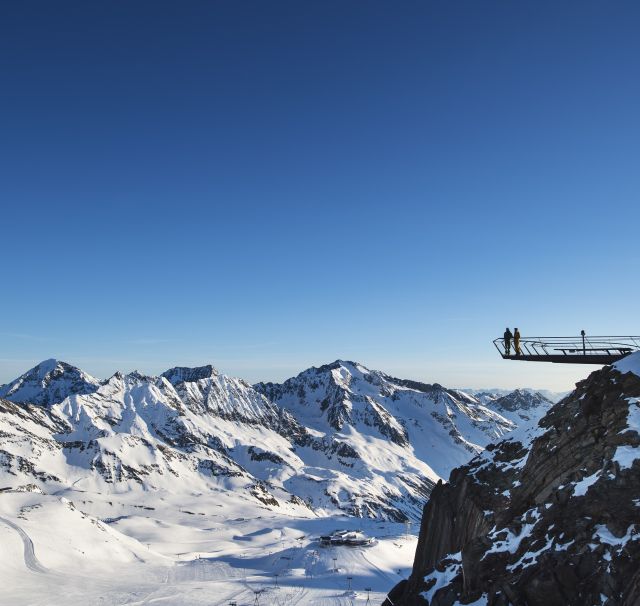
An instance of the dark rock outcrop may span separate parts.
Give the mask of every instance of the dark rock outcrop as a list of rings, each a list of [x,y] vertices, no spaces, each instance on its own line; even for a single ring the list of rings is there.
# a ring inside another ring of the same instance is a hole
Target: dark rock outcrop
[[[449,484],[438,483],[425,507],[412,575],[393,589],[384,605],[407,606],[452,606],[456,604],[485,604],[489,606],[547,606],[584,605],[625,606],[640,605],[640,377],[632,373],[622,373],[608,366],[579,383],[575,391],[549,410],[538,426],[518,432],[451,473]]]

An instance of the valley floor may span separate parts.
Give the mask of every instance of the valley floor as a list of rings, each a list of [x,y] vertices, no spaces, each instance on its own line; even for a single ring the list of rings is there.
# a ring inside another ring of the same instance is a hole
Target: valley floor
[[[371,588],[370,604],[381,604],[387,591],[410,572],[417,537],[406,534],[405,525],[344,517],[276,512],[224,491],[210,495],[194,494],[189,500],[166,493],[127,493],[107,496],[67,490],[63,494],[45,495],[38,492],[0,492],[0,568],[3,572],[0,587],[0,603],[18,605],[104,606],[153,604],[162,605],[254,605],[269,606],[302,605],[327,606],[367,604],[367,588]],[[368,547],[320,547],[318,536],[341,528],[361,530],[379,541]]]

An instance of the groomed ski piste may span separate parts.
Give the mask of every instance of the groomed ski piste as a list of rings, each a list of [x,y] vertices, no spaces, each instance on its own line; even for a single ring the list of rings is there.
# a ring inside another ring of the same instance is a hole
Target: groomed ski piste
[[[0,534],[1,604],[85,606],[90,603],[103,606],[155,604],[164,605],[251,605],[274,606],[297,605],[337,606],[381,603],[390,587],[409,574],[417,541],[404,524],[341,516],[287,515],[258,506],[226,490],[211,497],[195,493],[190,501],[167,494],[154,494],[147,504],[139,493],[101,496],[97,494],[66,491],[66,496],[26,490],[0,492]],[[321,547],[319,537],[338,528],[359,531],[378,540],[366,547],[339,546]]]

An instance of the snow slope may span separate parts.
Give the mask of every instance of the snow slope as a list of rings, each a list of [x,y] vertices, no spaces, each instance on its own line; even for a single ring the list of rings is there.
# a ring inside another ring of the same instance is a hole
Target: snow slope
[[[405,536],[405,525],[352,518],[315,517],[312,513],[293,517],[266,510],[251,502],[239,502],[230,495],[195,495],[181,503],[164,491],[151,500],[128,493],[107,496],[85,495],[75,504],[64,497],[33,492],[0,492],[0,568],[4,582],[0,586],[0,603],[37,606],[136,605],[157,603],[172,606],[254,604],[257,593],[260,606],[328,605],[364,605],[369,595],[373,603],[381,603],[386,588],[408,574],[417,539],[412,535]],[[366,548],[336,547],[320,548],[318,537],[337,527],[357,529],[377,538],[377,544]],[[102,512],[102,518],[79,511],[80,507]]]
[[[630,372],[640,377],[640,352],[636,352],[626,356],[621,360],[614,364],[613,367],[620,372],[624,374],[625,373]]]

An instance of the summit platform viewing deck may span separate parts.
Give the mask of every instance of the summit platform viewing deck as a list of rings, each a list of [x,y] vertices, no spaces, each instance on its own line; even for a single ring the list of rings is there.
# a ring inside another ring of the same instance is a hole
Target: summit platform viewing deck
[[[584,334],[576,337],[526,337],[519,340],[520,353],[517,353],[513,339],[508,355],[504,338],[495,339],[493,342],[503,359],[526,361],[581,364],[591,364],[604,365],[613,363],[636,351],[640,351],[640,336],[588,336]]]

